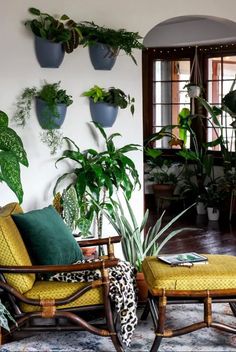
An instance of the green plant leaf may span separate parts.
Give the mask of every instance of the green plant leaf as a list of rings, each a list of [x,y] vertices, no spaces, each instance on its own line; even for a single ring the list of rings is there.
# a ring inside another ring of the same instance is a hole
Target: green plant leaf
[[[31,7],[31,9],[30,7],[28,11],[32,14],[38,16],[40,16],[41,13],[39,9]]]
[[[8,116],[5,112],[1,111],[0,112],[0,126],[7,127],[8,125]]]
[[[28,166],[28,162],[26,153],[24,149],[23,144],[20,138],[14,130],[10,128],[4,126],[0,126],[0,150],[7,151],[8,151],[15,155],[16,159],[22,164],[26,166]]]
[[[0,151],[0,161],[1,177],[6,183],[9,187],[16,195],[20,203],[22,203],[23,199],[23,191],[21,183],[20,174],[20,168],[19,163],[16,157],[13,153],[10,152]]]

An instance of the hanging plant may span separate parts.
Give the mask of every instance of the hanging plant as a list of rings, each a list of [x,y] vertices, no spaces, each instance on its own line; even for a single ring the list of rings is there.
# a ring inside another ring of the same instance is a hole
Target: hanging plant
[[[50,148],[51,154],[55,154],[58,148],[60,147],[63,136],[62,132],[58,130],[63,123],[66,115],[67,106],[71,105],[73,102],[71,95],[67,95],[66,90],[60,89],[60,80],[59,82],[50,84],[45,81],[43,85],[40,89],[34,88],[25,88],[23,92],[18,99],[16,106],[16,111],[14,117],[14,119],[18,125],[25,126],[28,119],[29,119],[32,107],[33,100],[35,99],[36,103],[36,112],[39,124],[45,131],[41,133],[41,140]]]

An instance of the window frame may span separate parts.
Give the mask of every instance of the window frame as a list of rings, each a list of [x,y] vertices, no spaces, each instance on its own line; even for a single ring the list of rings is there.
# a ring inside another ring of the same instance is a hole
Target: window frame
[[[179,47],[147,48],[143,50],[142,55],[143,90],[143,132],[144,140],[153,133],[153,127],[154,113],[153,109],[154,93],[153,85],[154,69],[154,62],[157,60],[172,60],[185,59],[190,60],[190,65],[192,65],[195,52],[195,46],[189,46],[185,47]],[[207,63],[209,58],[224,56],[236,56],[236,43],[224,43],[226,44],[221,44],[205,46],[198,46],[198,57],[200,69],[202,73],[203,97],[207,97],[208,66]],[[196,123],[193,127],[200,143],[207,140],[207,130]],[[203,107],[198,105],[195,100],[195,113],[206,115],[206,111]],[[175,150],[170,151],[166,153],[170,155],[175,154]],[[216,157],[221,153],[217,151],[212,151]]]

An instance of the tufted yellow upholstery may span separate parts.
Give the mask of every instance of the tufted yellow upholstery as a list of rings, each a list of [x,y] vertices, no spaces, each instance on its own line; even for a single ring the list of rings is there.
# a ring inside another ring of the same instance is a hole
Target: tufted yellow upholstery
[[[0,265],[5,265],[20,266],[24,265],[28,266],[32,265],[32,264],[20,234],[11,216],[12,213],[17,213],[22,212],[21,207],[16,203],[11,203],[0,209]],[[5,274],[6,279],[9,284],[15,288],[20,292],[23,293],[31,289],[34,283],[35,279],[35,274]]]
[[[88,284],[86,283],[72,283],[60,282],[40,281],[36,281],[32,289],[25,293],[24,296],[28,298],[35,299],[55,299],[64,298],[69,296],[75,292],[75,291],[84,287]],[[66,305],[58,306],[58,309],[73,307],[77,307],[89,305],[95,305],[102,304],[103,302],[102,292],[101,288],[95,288],[90,290],[76,300]],[[34,306],[28,305],[24,303],[21,303],[21,308],[24,312],[28,312],[37,311],[41,309],[39,306]]]
[[[159,290],[163,289],[170,290],[206,290],[235,289],[236,285],[236,257],[227,255],[207,255],[209,264],[200,264],[189,267],[174,267],[157,260],[156,257],[146,257],[142,265],[145,280],[150,290],[153,295],[157,294]]]

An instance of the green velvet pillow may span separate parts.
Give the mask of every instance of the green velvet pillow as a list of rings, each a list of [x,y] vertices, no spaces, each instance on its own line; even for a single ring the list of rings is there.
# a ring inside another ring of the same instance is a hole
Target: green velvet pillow
[[[47,207],[39,210],[34,210],[27,213],[17,214],[13,214],[12,217],[21,234],[32,261],[36,265],[67,265],[83,259],[82,251],[74,238],[70,230],[52,205]]]

